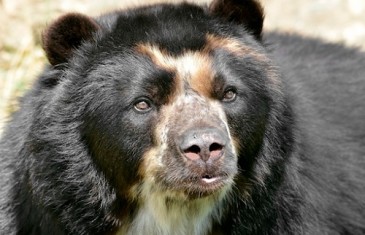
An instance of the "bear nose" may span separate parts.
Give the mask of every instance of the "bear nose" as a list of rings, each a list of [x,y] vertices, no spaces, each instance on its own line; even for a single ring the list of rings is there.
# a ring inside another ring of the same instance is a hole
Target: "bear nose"
[[[185,157],[189,159],[194,161],[200,159],[206,162],[210,159],[212,160],[216,160],[222,157],[227,140],[227,136],[223,132],[218,129],[214,128],[204,128],[198,129],[189,130],[183,133],[180,138],[179,142],[179,146],[181,151]]]

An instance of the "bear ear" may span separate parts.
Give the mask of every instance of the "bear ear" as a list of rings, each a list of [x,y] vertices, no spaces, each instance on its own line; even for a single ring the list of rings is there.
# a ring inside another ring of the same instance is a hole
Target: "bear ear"
[[[66,62],[71,56],[73,51],[79,47],[83,41],[85,41],[91,38],[94,32],[96,32],[100,27],[96,22],[96,21],[89,17],[81,14],[75,13],[72,13],[64,15],[50,25],[45,31],[42,36],[43,48],[49,61],[53,65],[57,65]]]
[[[209,7],[210,12],[214,15],[222,18],[228,21],[235,22],[244,25],[246,29],[254,35],[256,39],[261,40],[264,16],[263,9],[259,2],[255,0],[213,0]]]

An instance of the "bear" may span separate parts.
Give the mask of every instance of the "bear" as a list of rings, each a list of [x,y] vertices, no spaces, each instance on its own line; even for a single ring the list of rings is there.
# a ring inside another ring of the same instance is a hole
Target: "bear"
[[[114,11],[94,18],[78,13],[69,13],[52,22],[43,33],[43,45],[49,64],[21,100],[19,110],[14,113],[3,134],[0,144],[0,228],[3,234],[26,234],[170,235],[355,234],[365,234],[365,54],[360,50],[305,37],[277,32],[263,32],[264,11],[257,0],[214,0],[205,6],[189,3],[164,3]]]

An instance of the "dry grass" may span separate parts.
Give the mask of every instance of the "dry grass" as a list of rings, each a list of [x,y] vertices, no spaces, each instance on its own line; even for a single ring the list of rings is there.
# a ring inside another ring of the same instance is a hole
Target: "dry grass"
[[[23,93],[42,70],[46,60],[41,48],[40,37],[42,31],[48,23],[63,13],[73,11],[81,12],[93,15],[97,15],[111,9],[137,5],[143,2],[151,3],[165,0],[126,0],[122,1],[112,0],[99,1],[95,0],[79,0],[75,1],[69,0],[60,1],[40,0],[0,0],[0,19],[2,23],[0,29],[0,133],[5,119],[17,108],[16,99]],[[365,48],[365,2],[361,0],[280,0],[273,1],[269,0],[261,0],[266,9],[266,27],[271,29],[276,28],[303,33],[309,35],[320,36],[333,41],[340,41],[352,45],[358,45]],[[197,0],[203,2],[210,0]]]

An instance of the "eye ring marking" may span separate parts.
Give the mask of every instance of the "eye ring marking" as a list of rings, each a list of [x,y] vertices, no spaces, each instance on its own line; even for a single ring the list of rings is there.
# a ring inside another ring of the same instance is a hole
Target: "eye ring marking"
[[[236,100],[237,94],[236,90],[234,88],[230,88],[226,90],[223,96],[222,101],[225,102],[232,102]]]
[[[145,99],[141,99],[137,100],[134,104],[134,109],[139,112],[144,113],[149,112],[152,108],[151,102],[149,100]]]

